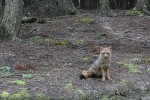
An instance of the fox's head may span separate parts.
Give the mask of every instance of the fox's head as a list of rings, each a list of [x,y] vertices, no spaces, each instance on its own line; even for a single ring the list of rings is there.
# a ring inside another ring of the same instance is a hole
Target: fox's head
[[[104,59],[111,58],[111,50],[112,52],[111,47],[100,47],[100,56]]]

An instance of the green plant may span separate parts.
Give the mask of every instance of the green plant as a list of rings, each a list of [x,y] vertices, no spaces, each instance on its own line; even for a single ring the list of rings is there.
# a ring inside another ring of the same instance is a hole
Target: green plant
[[[84,23],[93,23],[95,21],[93,19],[89,18],[82,18],[84,19],[80,19],[79,22]]]
[[[109,97],[107,95],[103,95],[102,100],[109,100]]]
[[[22,77],[26,79],[33,78],[33,75],[31,74],[22,74]]]
[[[127,14],[134,14],[143,16],[147,14],[142,10],[135,8],[133,9],[128,11]]]
[[[122,79],[120,82],[121,85],[126,86],[129,84],[129,81],[125,79]]]
[[[68,83],[66,84],[65,84],[63,88],[66,90],[71,91],[75,90],[74,89],[74,87],[72,83]]]
[[[0,95],[1,98],[5,100],[7,100],[8,96],[9,98],[10,93],[6,91],[3,91]]]
[[[84,18],[80,20],[85,23],[90,23],[94,22],[94,20],[90,18]]]
[[[33,41],[42,43],[44,41],[42,36],[33,36],[28,39],[31,41]]]
[[[79,46],[85,44],[85,40],[77,40],[77,42],[76,40],[74,44]]]
[[[82,100],[86,100],[86,97],[84,92],[83,91],[83,90],[78,89],[74,91],[78,94],[80,95],[78,96],[80,96]]]
[[[29,100],[30,96],[29,93],[25,92],[20,92],[22,93],[16,93],[11,95],[9,99],[10,100]]]
[[[23,97],[22,99],[21,94],[17,93],[13,94],[12,94],[9,99],[12,100],[23,100]]]
[[[148,63],[150,63],[150,58],[147,58],[143,59],[143,62]]]
[[[44,42],[48,43],[52,43],[53,41],[53,39],[49,38],[44,38]]]
[[[0,76],[8,76],[12,75],[10,66],[2,66],[4,67],[0,67]]]
[[[35,93],[36,99],[37,100],[44,100],[44,94],[40,92],[36,92],[38,93]]]
[[[139,72],[139,70],[135,64],[129,61],[120,61],[122,62],[118,62],[116,63],[122,65],[130,71],[128,72],[137,73]]]
[[[28,88],[21,88],[21,92],[28,92]]]
[[[87,57],[83,57],[82,60],[84,61],[88,61],[90,59]]]
[[[53,41],[53,44],[56,45],[67,45],[68,43],[68,41],[55,41],[57,42]]]
[[[14,83],[18,85],[24,85],[22,86],[26,85],[26,82],[21,80],[16,80],[11,82]]]

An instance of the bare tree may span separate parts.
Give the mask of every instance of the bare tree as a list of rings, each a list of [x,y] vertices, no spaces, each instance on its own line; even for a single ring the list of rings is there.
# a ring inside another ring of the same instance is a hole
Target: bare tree
[[[103,13],[106,15],[110,14],[110,13],[109,0],[100,0],[100,9],[102,12]]]
[[[6,31],[6,32],[12,36],[12,39],[15,39],[18,35],[20,31],[21,21],[23,13],[23,0],[5,0],[5,8],[3,17],[2,24]]]

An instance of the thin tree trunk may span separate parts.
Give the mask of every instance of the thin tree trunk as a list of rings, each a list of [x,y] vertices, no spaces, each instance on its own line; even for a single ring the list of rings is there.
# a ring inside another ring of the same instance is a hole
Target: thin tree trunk
[[[23,13],[23,0],[5,0],[5,8],[3,18],[2,23],[5,28],[5,29],[8,34],[12,34],[11,35],[14,40],[18,35],[20,31],[21,21]]]
[[[68,11],[67,9],[66,12],[68,14],[75,14],[77,10],[76,9],[73,4],[72,0],[66,0],[66,3],[68,7]]]
[[[102,12],[103,13],[107,16],[107,15],[111,14],[110,13],[109,0],[100,0],[100,5],[101,5],[100,9]]]

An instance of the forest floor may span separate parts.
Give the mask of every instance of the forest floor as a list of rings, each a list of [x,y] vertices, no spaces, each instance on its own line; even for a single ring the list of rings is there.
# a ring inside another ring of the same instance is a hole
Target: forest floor
[[[44,100],[46,99],[55,100],[59,99],[64,100],[110,100],[150,100],[150,52],[149,54],[150,46],[150,16],[117,16],[107,17],[103,16],[97,12],[85,12],[72,16],[64,16],[52,18],[45,18],[46,22],[45,24],[33,23],[28,23],[22,24],[22,28],[21,33],[23,37],[29,37],[29,38],[12,41],[1,41],[0,46],[0,74],[5,70],[5,74],[8,76],[1,74],[0,79],[0,94],[4,99],[6,95],[9,95],[9,98],[15,98],[19,97],[24,98],[32,97],[33,100]],[[99,54],[99,47],[104,47],[106,46],[111,46],[112,48],[111,76],[113,80],[111,81],[107,80],[103,82],[100,78],[89,78],[85,80],[80,80],[79,76],[82,70],[88,69],[92,63],[96,60]],[[11,74],[8,73],[9,69]]]

